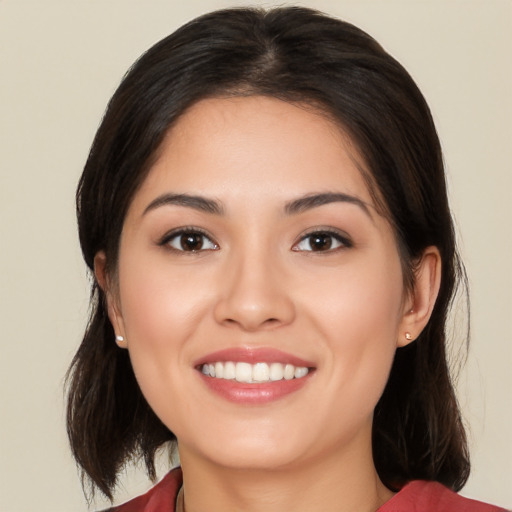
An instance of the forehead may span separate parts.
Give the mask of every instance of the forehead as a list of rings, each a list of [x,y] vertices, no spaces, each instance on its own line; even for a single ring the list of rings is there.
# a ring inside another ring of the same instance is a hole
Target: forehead
[[[308,192],[339,192],[353,194],[369,204],[373,202],[361,170],[364,166],[354,144],[340,126],[309,106],[294,104],[263,96],[212,98],[201,100],[188,109],[170,130],[163,141],[159,154],[137,196],[166,192],[206,194],[220,199],[229,194],[247,202],[257,198],[288,200]]]

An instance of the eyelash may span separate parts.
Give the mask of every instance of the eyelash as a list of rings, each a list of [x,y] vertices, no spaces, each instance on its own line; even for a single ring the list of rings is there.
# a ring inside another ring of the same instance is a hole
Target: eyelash
[[[343,234],[330,228],[326,229],[318,228],[314,228],[314,229],[303,235],[300,238],[291,249],[298,252],[301,250],[296,248],[302,243],[316,235],[318,238],[323,237],[333,239],[341,245],[333,248],[329,247],[324,250],[316,250],[312,249],[308,250],[303,250],[303,252],[309,252],[326,253],[352,248],[354,244],[346,234]],[[311,241],[308,245],[311,247]]]
[[[184,227],[173,230],[170,232],[165,234],[158,243],[158,245],[179,253],[190,253],[195,254],[204,251],[208,251],[217,250],[219,247],[217,243],[213,240],[211,236],[201,229],[196,227]],[[201,246],[199,249],[193,249],[187,250],[183,248],[180,249],[172,246],[170,242],[186,235],[191,236],[198,236],[202,238],[202,244],[204,245],[206,239],[208,241],[214,246],[206,249]]]
[[[210,251],[219,249],[219,245],[213,240],[211,236],[201,229],[196,227],[184,227],[172,231],[166,234],[158,243],[159,246],[164,246],[170,250],[182,253],[198,253],[202,251]],[[353,247],[353,243],[346,235],[331,229],[326,229],[316,228],[301,236],[299,240],[292,246],[292,250],[298,252],[311,252],[326,253]],[[202,244],[200,248],[187,250],[183,248],[180,249],[172,246],[170,242],[186,235],[191,236],[198,236],[202,238]],[[312,248],[310,240],[309,247],[311,248],[308,250],[298,248],[299,245],[315,236],[319,237],[326,238],[331,240],[326,250],[322,249],[316,250]],[[206,239],[213,247],[208,248],[203,248]],[[340,246],[331,248],[333,238]]]

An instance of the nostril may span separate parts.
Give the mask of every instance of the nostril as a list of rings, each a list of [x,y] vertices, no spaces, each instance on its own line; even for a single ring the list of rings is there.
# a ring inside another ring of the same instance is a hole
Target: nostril
[[[224,325],[229,326],[240,326],[242,329],[251,331],[254,330],[269,328],[273,328],[283,323],[277,318],[269,318],[265,320],[261,321],[257,320],[251,321],[245,318],[243,321],[232,318],[225,318],[223,321]]]
[[[230,288],[230,293],[219,298],[214,308],[214,315],[217,322],[227,327],[238,327],[244,330],[253,331],[260,329],[272,329],[282,325],[286,325],[293,321],[295,314],[294,304],[290,297],[282,290],[273,290],[251,281],[247,282],[239,281]]]

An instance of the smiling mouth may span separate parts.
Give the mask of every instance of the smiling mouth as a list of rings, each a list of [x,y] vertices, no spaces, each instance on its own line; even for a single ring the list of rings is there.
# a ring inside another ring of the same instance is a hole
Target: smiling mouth
[[[219,361],[200,365],[199,369],[204,376],[222,380],[229,380],[244,383],[254,384],[274,382],[285,380],[301,379],[307,376],[312,369],[307,367],[275,362],[270,363],[260,362],[253,364],[246,362]]]

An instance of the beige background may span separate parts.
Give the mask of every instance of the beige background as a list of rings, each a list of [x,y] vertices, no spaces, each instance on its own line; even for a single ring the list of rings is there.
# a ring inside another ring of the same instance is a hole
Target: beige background
[[[87,510],[65,436],[62,386],[64,373],[79,342],[86,319],[88,297],[87,282],[77,242],[73,199],[75,186],[105,105],[126,69],[143,50],[189,19],[211,9],[245,3],[225,1],[91,0],[0,0],[0,400],[0,512],[50,511],[55,512]],[[452,203],[463,242],[461,246],[471,279],[472,313],[472,342],[468,362],[459,382],[460,399],[470,431],[474,470],[463,494],[512,507],[512,442],[511,438],[512,344],[512,231],[511,226],[512,148],[512,2],[508,0],[435,0],[423,1],[401,0],[312,0],[302,3],[350,20],[376,37],[415,77],[433,109],[445,151]],[[143,489],[148,483],[133,474],[120,498]]]

